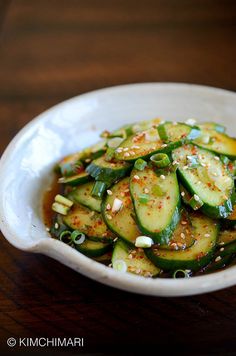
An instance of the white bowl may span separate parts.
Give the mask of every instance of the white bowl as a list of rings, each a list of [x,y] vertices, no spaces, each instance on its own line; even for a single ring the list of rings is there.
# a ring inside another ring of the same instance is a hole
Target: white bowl
[[[228,128],[231,135],[236,135],[236,127],[234,123],[236,116],[236,94],[228,91],[198,85],[163,83],[149,83],[120,86],[104,89],[85,94],[64,102],[52,108],[40,115],[21,130],[8,146],[0,161],[0,227],[7,240],[17,248],[31,252],[39,252],[52,257],[82,274],[102,283],[125,290],[149,295],[164,296],[180,296],[198,294],[228,287],[236,284],[236,266],[216,273],[187,279],[148,279],[127,273],[118,272],[88,258],[61,242],[51,238],[46,231],[42,220],[41,201],[43,192],[50,184],[52,168],[60,158],[70,153],[83,148],[97,141],[102,130],[107,129],[112,130],[126,123],[157,117],[167,119],[183,121],[190,117],[222,123]]]

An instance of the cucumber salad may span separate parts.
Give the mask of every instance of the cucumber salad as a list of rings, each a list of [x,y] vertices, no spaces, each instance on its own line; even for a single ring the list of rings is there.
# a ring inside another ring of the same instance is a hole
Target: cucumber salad
[[[219,270],[235,263],[236,259],[236,196],[235,191],[236,165],[236,139],[227,135],[223,126],[212,122],[199,123],[192,118],[182,122],[163,121],[157,118],[124,126],[112,132],[106,131],[102,132],[100,142],[81,151],[63,158],[56,166],[57,180],[57,193],[53,195],[50,204],[52,213],[50,223],[46,226],[52,237],[60,240],[85,255],[118,271],[130,273],[146,277],[186,278]]]

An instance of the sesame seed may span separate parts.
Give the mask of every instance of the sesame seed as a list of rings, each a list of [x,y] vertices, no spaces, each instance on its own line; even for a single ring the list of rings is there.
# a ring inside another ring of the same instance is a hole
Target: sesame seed
[[[111,196],[113,194],[111,190],[107,190],[107,194]]]
[[[108,220],[111,220],[112,219],[111,215],[107,214],[106,216]]]
[[[121,197],[124,197],[125,195],[124,191],[123,193],[122,191],[120,194]]]
[[[188,168],[188,166],[186,164],[183,168],[183,170],[187,170]]]
[[[59,224],[56,222],[54,226],[56,230],[57,229],[59,228]]]
[[[144,191],[144,193],[148,194],[149,193],[149,189],[147,188],[145,188]]]
[[[181,221],[182,226],[183,225],[186,225],[187,223],[187,221]]]
[[[185,238],[185,234],[183,233],[180,234],[181,238],[185,239],[183,238]]]
[[[198,195],[194,194],[194,200],[196,201],[200,201],[200,199]]]
[[[174,165],[179,165],[179,162],[175,160],[171,163]]]
[[[164,179],[166,178],[165,175],[160,175],[160,177],[162,180],[166,180]]]
[[[185,191],[181,192],[181,196],[184,197],[185,196],[185,192],[183,192]]]
[[[91,162],[91,160],[92,159],[88,158],[86,159],[85,160],[86,164],[87,163]]]
[[[118,240],[118,237],[117,237],[112,241],[115,242]]]
[[[130,155],[135,155],[135,152],[134,151],[130,151]]]
[[[129,150],[130,149],[126,147],[122,149],[124,150],[123,151],[125,152]]]
[[[220,158],[218,156],[214,156],[214,159],[218,161],[219,161]]]
[[[130,253],[128,256],[129,259],[132,259],[133,257],[132,253],[131,255]]]
[[[168,146],[166,145],[168,144],[162,144],[161,147],[163,147],[163,148]]]
[[[217,173],[214,172],[213,175],[217,177],[218,176]]]
[[[107,266],[110,268],[112,268],[112,263],[111,263]]]
[[[124,157],[129,157],[130,155],[130,153],[126,152],[125,154],[124,152]]]
[[[107,204],[106,209],[106,210],[110,210],[111,209],[111,205],[109,204]]]
[[[217,262],[221,260],[221,256],[217,256],[215,259],[215,262]]]
[[[46,227],[46,231],[49,232],[50,230],[50,228]]]
[[[204,233],[204,237],[210,237],[210,234],[206,233],[205,235]]]
[[[120,153],[124,150],[121,148],[117,148],[116,151],[118,153]]]
[[[138,175],[134,175],[134,179],[137,180],[141,179],[140,178]]]
[[[223,250],[224,252],[224,247],[220,248],[221,253]]]
[[[222,241],[222,242],[219,243],[219,245],[224,245],[226,243]]]

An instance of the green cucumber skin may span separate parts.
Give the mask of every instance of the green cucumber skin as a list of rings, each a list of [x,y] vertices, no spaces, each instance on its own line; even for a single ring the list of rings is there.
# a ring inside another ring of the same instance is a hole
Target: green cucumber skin
[[[109,251],[111,250],[112,244],[110,244],[104,243],[102,247],[102,245],[99,241],[98,243],[98,247],[96,248],[91,248],[91,249],[84,245],[83,243],[79,245],[75,245],[76,250],[89,257],[99,257],[103,255]]]
[[[155,265],[164,270],[169,271],[180,269],[188,269],[192,271],[198,271],[211,262],[216,250],[217,246],[217,239],[219,231],[219,224],[214,221],[214,234],[211,238],[211,246],[205,255],[199,258],[191,259],[180,259],[168,258],[168,257],[165,258],[158,255],[153,252],[153,247],[145,250],[147,256]],[[194,246],[193,246],[185,250],[188,254],[190,250],[194,250]],[[175,256],[178,256],[179,251],[174,251]],[[160,254],[163,253],[163,250],[160,250]],[[169,251],[166,251],[167,256],[168,256]],[[197,253],[193,251],[192,253],[194,254]],[[205,237],[201,237],[204,239]]]
[[[165,229],[158,233],[153,233],[143,227],[137,215],[136,214],[137,223],[139,227],[139,228],[142,232],[144,234],[148,236],[152,237],[152,238],[154,242],[162,245],[163,244],[168,244],[172,234],[173,234],[174,231],[180,220],[180,215],[181,217],[180,210],[180,199],[178,205],[176,208],[172,216],[172,218],[171,222]]]
[[[75,186],[83,184],[88,182],[91,181],[91,178],[89,174],[87,175],[86,175],[79,177],[78,175],[78,177],[73,179],[74,176],[67,177],[65,182],[61,182],[62,184],[66,184],[71,186]]]
[[[126,175],[128,174],[132,167],[133,166],[126,163],[126,166],[116,169],[106,167],[102,167],[98,165],[97,165],[95,161],[94,161],[90,163],[90,165],[86,168],[86,172],[96,180],[102,181],[106,183],[109,187],[113,182],[122,178]]]
[[[169,153],[175,149],[180,147],[189,142],[197,138],[200,134],[200,129],[196,126],[192,126],[188,136],[178,140],[178,141],[173,142],[169,142],[165,148],[160,148],[149,153],[147,154],[137,156],[139,157],[132,158],[132,156],[127,158],[123,158],[124,161],[129,162],[134,162],[139,158],[145,159],[149,159],[153,154],[158,153],[164,153],[168,154]],[[117,154],[115,155],[118,160],[119,160],[119,158]],[[172,122],[167,122],[164,124],[170,123]],[[189,126],[190,127],[189,125],[185,125],[185,126]],[[125,142],[124,140],[122,144]],[[130,138],[129,136],[128,139]]]
[[[169,225],[161,231],[159,232],[153,232],[145,228],[142,223],[137,212],[134,195],[131,188],[130,187],[131,196],[136,216],[136,221],[139,228],[142,233],[148,236],[152,237],[153,241],[159,244],[168,244],[172,234],[180,220],[181,215],[180,206],[181,208],[181,204],[180,193],[178,196],[178,201],[176,202],[176,206],[174,211]],[[178,184],[177,179],[177,177],[175,177],[176,181],[176,184]]]
[[[231,195],[230,199],[226,200],[224,204],[225,205],[217,206],[212,206],[204,202],[202,207],[199,210],[203,212],[206,215],[212,218],[218,219],[221,218],[226,218],[231,214],[233,210],[233,206],[232,195]],[[183,185],[187,190],[189,192],[192,194],[196,194],[190,183],[185,178],[181,171],[177,168],[177,174]]]
[[[188,269],[192,271],[197,271],[199,270],[208,264],[212,259],[214,255],[215,250],[215,246],[209,253],[200,259],[199,260],[185,261],[181,261],[175,260],[175,261],[163,259],[158,257],[154,255],[151,249],[146,249],[145,252],[147,256],[155,265],[164,270],[168,271],[180,269]]]

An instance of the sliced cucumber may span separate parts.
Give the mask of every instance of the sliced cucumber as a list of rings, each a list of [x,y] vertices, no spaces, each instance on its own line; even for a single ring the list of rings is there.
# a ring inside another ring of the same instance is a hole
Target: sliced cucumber
[[[79,244],[75,245],[75,248],[80,252],[87,256],[92,257],[98,257],[103,255],[107,252],[108,252],[112,245],[110,243],[106,243],[99,241],[95,241],[87,239],[81,244]]]
[[[168,244],[163,245],[159,245],[158,249],[173,250],[183,250],[192,246],[195,242],[193,230],[193,228],[190,218],[189,220],[189,215],[185,209],[183,209],[181,213],[181,218],[175,230],[174,231]]]
[[[236,230],[222,230],[224,231],[220,231],[218,241],[218,245],[222,247],[230,243],[236,242]]]
[[[162,250],[158,248],[158,246],[154,245],[149,249],[145,250],[147,257],[156,265],[161,268],[166,270],[189,269],[195,271],[199,270],[210,262],[215,251],[218,233],[219,228],[217,222],[201,214],[197,213],[192,213],[191,218],[194,234],[195,243],[190,247],[184,250],[173,251],[167,250]]]
[[[232,205],[234,182],[226,167],[222,163],[220,160],[216,160],[214,154],[208,151],[189,144],[177,149],[172,152],[172,157],[178,164],[178,172],[183,185],[192,194],[194,199],[202,205],[200,209],[207,215],[214,218],[225,218],[230,215],[233,209]],[[191,168],[188,163],[188,157],[194,156],[193,155],[198,157],[199,167]]]
[[[126,138],[137,132],[138,132],[149,129],[150,128],[159,124],[161,120],[162,119],[156,118],[154,119],[149,120],[145,120],[132,124],[128,124],[123,126],[116,130],[112,132],[104,131],[101,136],[104,137],[112,138],[113,137],[119,137]]]
[[[87,182],[91,180],[91,178],[89,174],[85,171],[84,171],[80,173],[79,174],[68,177],[62,177],[58,179],[58,183],[71,185],[72,186],[76,186]]]
[[[134,244],[136,239],[140,234],[140,232],[134,219],[134,212],[133,205],[130,194],[129,185],[129,177],[126,177],[112,187],[110,189],[112,193],[111,195],[107,195],[103,202],[102,207],[102,211],[103,217],[110,230],[114,232],[114,233],[128,242]],[[117,211],[112,211],[115,199],[119,199],[122,203],[122,207]]]
[[[145,131],[139,132],[131,136],[124,140],[116,150],[116,158],[120,160],[129,161],[133,161],[139,158],[148,158],[153,154],[157,152],[169,152],[178,147],[182,145],[188,140],[194,139],[200,134],[200,130],[194,127],[189,126],[185,124],[179,124],[167,123],[161,125],[166,134],[168,138],[168,142],[160,139],[157,128],[152,128]]]
[[[207,129],[213,130],[217,132],[224,133],[226,130],[226,128],[220,124],[212,122],[204,122],[200,124],[197,126],[201,129],[205,129],[209,130]]]
[[[164,244],[168,244],[172,234],[180,219],[180,210],[179,212],[180,199],[179,188],[177,178],[175,172],[167,171],[165,175],[158,175],[153,168],[147,166],[142,172],[133,168],[130,178],[130,190],[135,210],[138,225],[141,231],[149,236],[151,236],[156,243]]]
[[[206,129],[201,129],[201,135],[197,138],[194,141],[195,144],[206,149],[214,152],[218,154],[221,154],[227,156],[231,158],[236,158],[236,140],[223,133],[219,132],[215,130],[204,128]]]
[[[109,186],[117,180],[123,177],[130,171],[131,167],[131,165],[127,162],[120,162],[122,161],[116,162],[107,162],[104,158],[104,156],[103,156],[91,162],[89,166],[86,168],[86,172],[92,176],[95,180],[104,182],[105,183]]]
[[[144,251],[142,249],[132,248],[127,244],[123,241],[119,239],[116,243],[113,252],[112,257],[112,261],[113,269],[116,265],[117,261],[123,261],[126,267],[128,272],[136,274],[147,277],[153,277],[160,274],[160,269],[153,264],[145,255]]]
[[[112,233],[107,227],[100,213],[93,211],[86,207],[80,204],[74,204],[69,213],[65,216],[63,218],[64,223],[70,228],[74,230],[79,230],[91,239],[97,241],[101,241],[105,242],[107,241],[111,241],[114,237]]]
[[[59,169],[62,175],[66,177],[71,175],[75,175],[77,171],[78,166],[81,162],[85,162],[87,160],[91,160],[99,157],[105,153],[106,149],[106,140],[103,140],[83,150],[67,156],[62,159],[58,164]]]
[[[72,200],[85,206],[89,208],[94,211],[101,212],[101,199],[93,197],[91,194],[93,188],[94,182],[89,182],[79,186],[69,193],[68,197]]]

